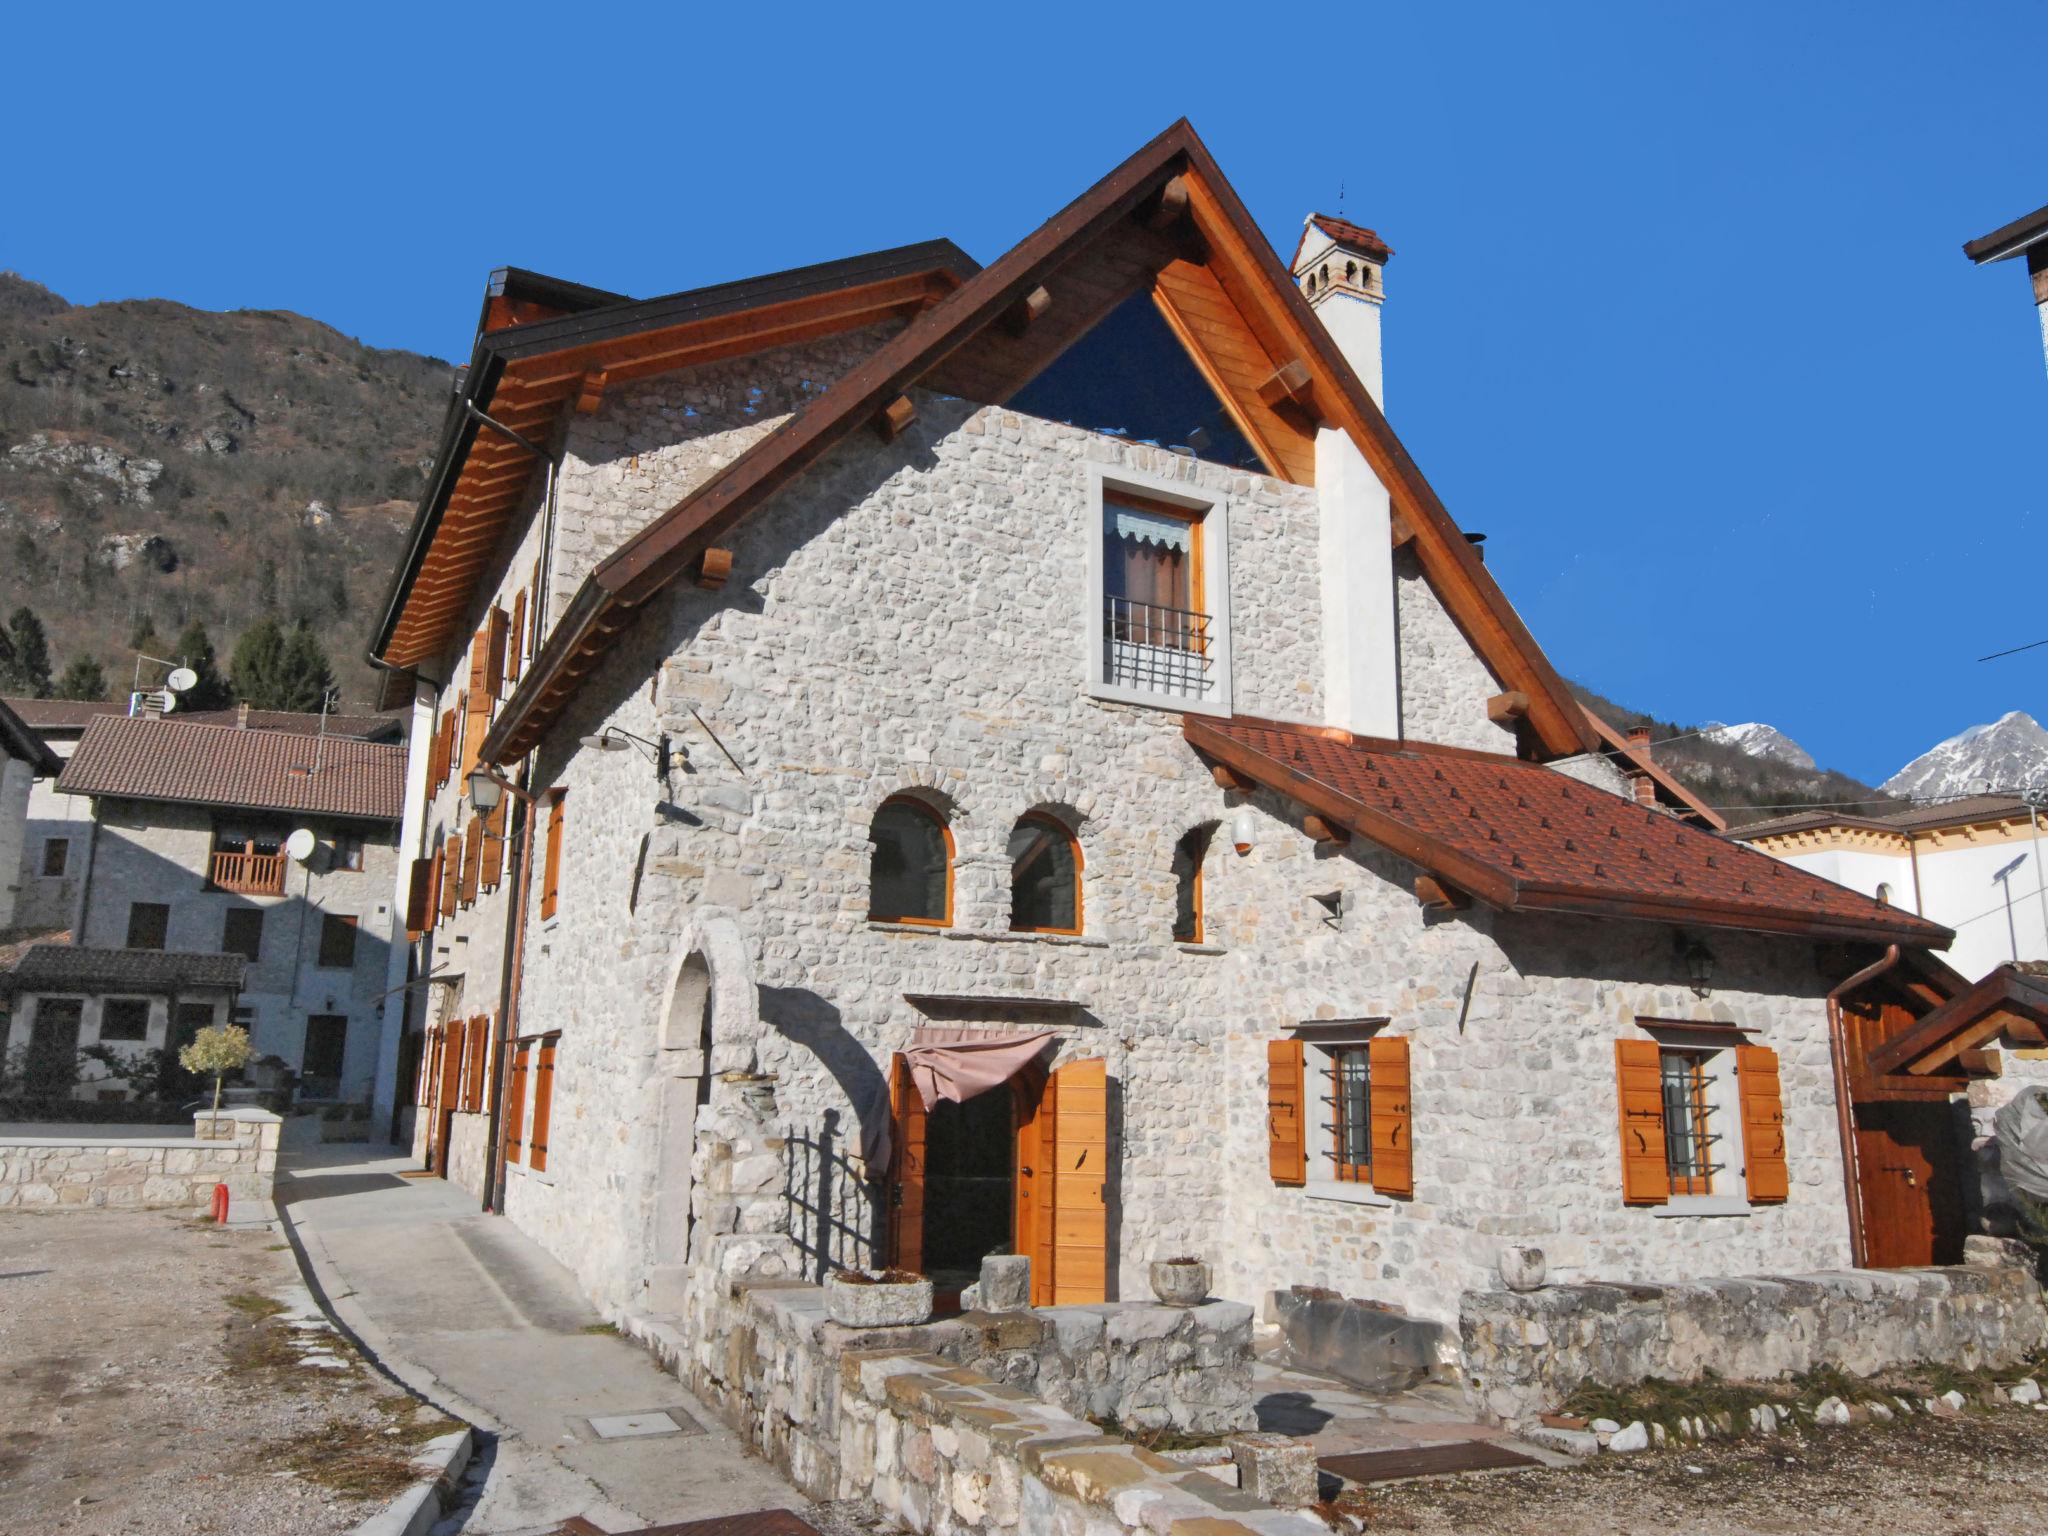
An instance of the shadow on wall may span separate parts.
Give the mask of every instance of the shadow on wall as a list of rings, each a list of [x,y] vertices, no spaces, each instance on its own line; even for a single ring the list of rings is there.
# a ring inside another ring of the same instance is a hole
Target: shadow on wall
[[[820,1279],[831,1268],[871,1265],[879,1257],[882,1208],[877,1187],[867,1182],[849,1156],[862,1145],[865,1122],[845,1127],[839,1110],[827,1110],[815,1136],[799,1130],[789,1137],[786,1152],[786,1193],[790,1205],[792,1236],[799,1248],[805,1270]],[[887,1083],[882,1069],[864,1045],[845,1028],[838,1006],[808,989],[760,986],[757,991],[762,1022],[811,1054],[828,1071],[857,1117],[887,1112]]]

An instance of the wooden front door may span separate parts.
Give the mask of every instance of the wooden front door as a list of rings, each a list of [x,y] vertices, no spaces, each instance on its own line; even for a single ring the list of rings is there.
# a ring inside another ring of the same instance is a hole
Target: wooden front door
[[[452,1117],[458,1105],[465,1050],[465,1024],[461,1021],[453,1021],[444,1027],[438,1085],[433,1110],[431,1154],[433,1170],[443,1178],[447,1177],[448,1148],[452,1132]]]
[[[1950,1107],[1943,1101],[1864,1102],[1855,1106],[1857,1158],[1867,1265],[1876,1269],[1960,1263],[1963,1228],[1959,1162]]]
[[[1050,1075],[1034,1104],[1019,1096],[1015,1251],[1032,1257],[1032,1300],[1034,1305],[1070,1305],[1105,1301],[1107,1284],[1108,1093],[1105,1061],[1091,1058],[1069,1064]]]
[[[926,1153],[926,1114],[922,1099],[912,1079],[906,1055],[897,1052],[892,1061],[891,1086],[892,1152],[887,1217],[887,1263],[892,1267],[920,1274],[923,1268]]]

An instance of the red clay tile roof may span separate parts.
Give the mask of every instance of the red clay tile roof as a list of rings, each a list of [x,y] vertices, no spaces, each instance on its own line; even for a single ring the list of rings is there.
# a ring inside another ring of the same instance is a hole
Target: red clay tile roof
[[[65,944],[41,943],[30,948],[0,979],[0,984],[16,994],[44,990],[105,988],[112,991],[171,992],[194,987],[219,988],[238,992],[244,984],[248,962],[239,954],[82,947]]]
[[[1354,738],[1343,733],[1239,718],[1217,722],[1188,715],[1183,734],[1198,751],[1396,853],[1485,902],[1502,910],[1551,910],[1766,932],[1788,932],[1947,947],[1950,931],[1765,855],[1542,766],[1499,755]]]
[[[1376,232],[1335,216],[1314,213],[1305,224],[1302,235],[1290,264],[1290,269],[1299,261],[1306,242],[1308,226],[1316,227],[1332,239],[1346,244],[1358,246],[1383,261],[1391,257],[1393,253]]]
[[[299,733],[253,730],[142,717],[102,716],[91,722],[55,785],[61,792],[393,821],[401,819],[407,754],[403,746],[332,737],[320,742]]]
[[[104,715],[127,716],[126,701],[86,701],[8,697],[0,701],[33,727],[43,731],[82,730],[93,720]],[[323,726],[327,735],[376,740],[400,740],[404,733],[404,717],[396,713],[329,714]],[[313,735],[322,732],[322,720],[319,714],[251,709],[246,720],[249,728]],[[173,714],[177,722],[234,726],[240,722],[237,708]]]

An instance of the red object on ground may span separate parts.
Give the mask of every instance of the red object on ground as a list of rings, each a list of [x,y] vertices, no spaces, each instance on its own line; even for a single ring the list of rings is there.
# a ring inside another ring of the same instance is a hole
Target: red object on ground
[[[218,1224],[225,1224],[228,1218],[230,1194],[228,1186],[224,1183],[217,1183],[214,1189],[212,1203],[212,1219]]]

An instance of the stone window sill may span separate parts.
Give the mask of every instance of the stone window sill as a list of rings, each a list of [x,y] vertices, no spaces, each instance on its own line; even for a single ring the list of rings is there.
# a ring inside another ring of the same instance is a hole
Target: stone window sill
[[[994,943],[1036,943],[1106,949],[1110,947],[1109,941],[1085,935],[1020,932],[988,932],[928,925],[870,921],[864,925],[868,931]]]
[[[1220,944],[1184,944],[1175,939],[1173,947],[1185,955],[1226,955],[1231,953]]]
[[[1652,1209],[1657,1218],[1669,1219],[1689,1217],[1749,1217],[1753,1211],[1745,1199],[1737,1196],[1723,1195],[1719,1196],[1675,1196],[1664,1205]]]
[[[1310,1179],[1304,1186],[1304,1193],[1308,1198],[1371,1207],[1391,1208],[1394,1203],[1390,1198],[1379,1193],[1370,1186],[1353,1182],[1327,1179]]]

